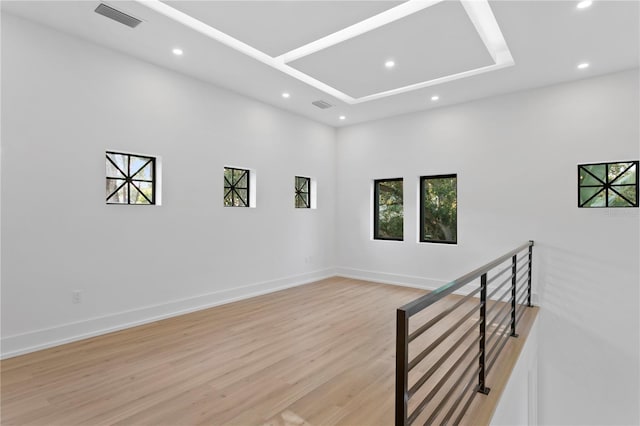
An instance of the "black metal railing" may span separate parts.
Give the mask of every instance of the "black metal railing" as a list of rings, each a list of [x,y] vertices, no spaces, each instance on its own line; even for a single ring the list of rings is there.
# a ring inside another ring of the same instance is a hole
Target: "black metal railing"
[[[395,422],[396,426],[409,425],[417,421],[423,424],[459,424],[477,393],[488,394],[490,390],[486,382],[486,377],[491,370],[510,337],[518,337],[517,326],[526,311],[526,307],[531,307],[531,288],[533,240],[477,269],[397,309]],[[444,317],[456,322],[451,327],[443,328]],[[466,292],[464,295],[447,297],[455,292]],[[461,313],[462,308],[470,308]],[[410,360],[410,348],[413,355]]]

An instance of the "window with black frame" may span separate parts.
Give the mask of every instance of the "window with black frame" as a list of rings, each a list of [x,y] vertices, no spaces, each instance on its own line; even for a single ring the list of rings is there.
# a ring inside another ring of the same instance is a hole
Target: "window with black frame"
[[[374,230],[373,235],[374,239],[403,241],[403,178],[395,178],[393,179],[382,179],[374,181]]]
[[[242,169],[229,167],[224,167],[224,206],[229,207],[249,207],[250,185],[250,171],[246,169]]]
[[[134,154],[106,151],[106,204],[135,205],[156,205],[155,187],[156,176],[156,159],[152,157]]]
[[[311,178],[305,177],[295,176],[294,191],[295,189],[295,208],[311,208]]]
[[[420,178],[420,241],[424,242],[453,244],[457,243],[457,174],[446,175],[424,176]]]
[[[578,207],[585,208],[610,207],[638,207],[638,161],[589,164],[578,165]]]

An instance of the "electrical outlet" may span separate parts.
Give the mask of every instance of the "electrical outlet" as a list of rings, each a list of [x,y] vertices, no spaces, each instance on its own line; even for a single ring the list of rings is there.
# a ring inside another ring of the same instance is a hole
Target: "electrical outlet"
[[[81,292],[80,290],[76,290],[72,292],[72,303],[77,304],[81,303]]]

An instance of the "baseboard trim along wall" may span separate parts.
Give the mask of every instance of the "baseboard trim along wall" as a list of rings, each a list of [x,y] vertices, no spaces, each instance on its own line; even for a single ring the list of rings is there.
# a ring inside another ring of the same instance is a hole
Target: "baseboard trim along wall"
[[[0,359],[5,359],[129,328],[225,304],[311,283],[334,276],[432,291],[449,282],[437,279],[343,267],[320,270],[298,275],[228,289],[133,310],[62,325],[11,336],[2,337]],[[468,294],[473,288],[468,287],[453,293],[461,295]],[[534,292],[533,296],[534,304],[538,297]]]
[[[145,324],[164,319],[273,292],[310,283],[337,275],[332,267],[303,274],[223,290],[133,310],[71,323],[64,324],[48,328],[11,336],[2,337],[0,360],[80,340]]]
[[[417,288],[429,291],[433,291],[450,282],[438,279],[391,273],[372,271],[343,267],[337,267],[335,270],[335,275],[341,277],[368,281],[405,287]],[[478,287],[470,284],[458,290],[453,292],[453,294],[465,296],[470,293]],[[538,306],[538,296],[536,292],[532,290],[532,303]],[[491,291],[500,285],[499,281],[487,286],[487,290]],[[477,282],[479,286],[479,278],[475,281]],[[473,297],[479,298],[478,294]]]
[[[336,276],[348,278],[406,287],[417,288],[432,291],[447,283],[448,281],[430,278],[399,274],[374,271],[343,267],[336,267],[335,272]]]

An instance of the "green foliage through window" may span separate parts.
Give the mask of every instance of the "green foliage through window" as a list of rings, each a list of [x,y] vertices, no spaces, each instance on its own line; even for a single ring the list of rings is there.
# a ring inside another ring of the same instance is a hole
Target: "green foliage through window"
[[[446,243],[453,244],[457,243],[457,175],[451,175],[427,176],[421,177],[420,192],[420,207],[421,211],[420,224],[420,242],[427,242]]]
[[[249,207],[249,177],[250,171],[245,169],[240,169],[228,167],[224,167],[224,206],[231,207]]]
[[[295,183],[294,187],[295,191],[295,208],[310,208],[311,206],[310,202],[311,186],[311,179],[307,177],[303,177],[295,176]]]
[[[394,179],[374,180],[374,238],[386,240],[403,240],[403,178]]]
[[[578,165],[578,207],[638,207],[638,161],[592,164]]]
[[[112,152],[106,152],[106,204],[121,204],[130,205],[134,204],[143,205],[155,205],[155,158],[131,154]]]

